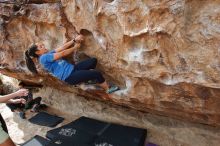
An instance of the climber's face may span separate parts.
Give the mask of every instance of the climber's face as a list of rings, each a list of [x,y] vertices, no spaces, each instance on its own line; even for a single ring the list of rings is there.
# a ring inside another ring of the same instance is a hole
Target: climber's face
[[[38,51],[36,51],[36,54],[41,55],[47,53],[48,51],[43,43],[36,43],[37,47],[38,47]]]

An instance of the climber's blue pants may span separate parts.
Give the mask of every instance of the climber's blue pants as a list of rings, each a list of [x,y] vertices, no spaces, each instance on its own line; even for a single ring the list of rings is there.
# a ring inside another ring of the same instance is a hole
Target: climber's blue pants
[[[74,66],[74,69],[70,75],[70,76],[65,79],[65,82],[69,83],[67,84],[75,85],[84,82],[88,82],[90,80],[94,80],[98,83],[103,83],[105,80],[101,73],[99,71],[95,70],[94,70],[97,64],[97,59],[95,58],[91,58],[84,61],[79,62],[79,63]]]

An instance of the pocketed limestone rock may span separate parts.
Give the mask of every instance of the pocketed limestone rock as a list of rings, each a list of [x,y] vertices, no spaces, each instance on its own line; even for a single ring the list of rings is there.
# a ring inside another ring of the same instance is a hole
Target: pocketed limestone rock
[[[54,88],[90,98],[101,99],[120,105],[129,107],[138,110],[185,120],[195,121],[201,123],[219,126],[220,120],[220,64],[219,59],[220,37],[220,1],[180,0],[163,0],[159,1],[149,0],[82,0],[78,1],[72,0],[51,1],[43,0],[39,2],[30,1],[21,5],[0,3],[0,58],[1,70],[3,74],[23,80],[53,87]],[[85,37],[85,41],[79,51],[85,53],[86,56],[96,57],[98,60],[98,69],[102,71],[108,80],[120,86],[121,90],[110,95],[98,90],[87,91],[72,87],[52,77],[39,66],[40,74],[35,76],[28,71],[24,61],[24,51],[34,42],[43,42],[47,48],[51,50],[61,45],[68,40],[74,37],[78,33],[82,33]]]

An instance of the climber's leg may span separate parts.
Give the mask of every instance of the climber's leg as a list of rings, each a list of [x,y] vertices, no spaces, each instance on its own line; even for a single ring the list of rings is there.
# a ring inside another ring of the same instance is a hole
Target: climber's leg
[[[97,64],[97,59],[95,58],[91,58],[80,62],[76,64],[74,69],[77,70],[84,70],[95,69]]]
[[[120,89],[119,88],[118,86],[113,86],[109,87],[107,83],[101,73],[95,70],[81,70],[79,71],[73,71],[71,74],[65,81],[66,82],[69,84],[74,85],[84,82],[88,82],[90,80],[96,80],[99,86],[103,88],[106,92],[107,93],[109,94],[114,92]]]
[[[77,71],[73,71],[70,76],[66,79],[65,78],[65,82],[67,82],[69,84],[74,85],[84,82],[88,82],[90,80],[96,80],[98,84],[106,82],[105,81],[105,80],[101,73],[99,71],[93,70],[81,70]]]

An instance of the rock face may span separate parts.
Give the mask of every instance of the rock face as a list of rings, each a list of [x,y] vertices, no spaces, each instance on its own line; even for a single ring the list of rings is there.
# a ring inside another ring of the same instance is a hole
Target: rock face
[[[189,120],[211,125],[220,126],[220,63],[219,59],[220,51],[220,1],[190,0],[114,0],[45,0],[18,2],[14,3],[9,0],[0,4],[0,62],[2,67],[1,72],[6,75],[19,79],[35,83],[54,87],[61,90],[86,97],[104,100],[116,104],[130,107],[139,110],[176,118],[184,120]],[[103,91],[93,90],[85,91],[80,88],[72,87],[57,80],[41,69],[39,76],[34,76],[28,71],[24,62],[23,52],[34,42],[43,42],[49,49],[53,49],[61,45],[66,41],[74,37],[78,33],[82,33],[85,37],[85,41],[79,51],[79,55],[84,53],[88,56],[97,58],[99,62],[98,67],[105,75],[108,80],[120,85],[121,90],[111,95],[107,95]]]

